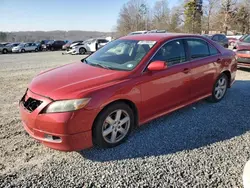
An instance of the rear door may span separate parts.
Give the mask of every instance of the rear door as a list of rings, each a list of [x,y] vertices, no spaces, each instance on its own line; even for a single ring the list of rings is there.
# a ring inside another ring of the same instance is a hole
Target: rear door
[[[192,99],[196,99],[200,97],[211,94],[214,83],[217,78],[216,78],[218,66],[218,63],[220,60],[221,53],[211,44],[204,40],[199,38],[188,38],[190,39],[185,39],[185,41],[188,47],[189,57],[191,64],[191,97]]]
[[[38,46],[34,43],[32,43],[32,51],[36,51],[35,50],[37,47]]]

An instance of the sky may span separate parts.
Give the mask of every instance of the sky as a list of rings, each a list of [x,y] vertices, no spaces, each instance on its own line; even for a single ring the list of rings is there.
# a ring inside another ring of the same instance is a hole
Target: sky
[[[109,32],[113,30],[116,24],[119,12],[124,3],[128,3],[128,0],[0,0],[0,11],[1,15],[0,24],[0,31],[34,31],[39,30],[39,31],[62,30],[74,30],[97,31],[102,31]],[[178,0],[168,0],[170,8],[177,4]],[[148,4],[152,7],[157,0],[146,0]]]

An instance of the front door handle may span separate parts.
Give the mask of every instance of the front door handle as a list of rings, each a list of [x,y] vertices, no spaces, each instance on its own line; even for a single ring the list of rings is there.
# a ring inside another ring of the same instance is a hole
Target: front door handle
[[[186,74],[188,74],[189,73],[191,69],[189,68],[184,68],[183,72]]]

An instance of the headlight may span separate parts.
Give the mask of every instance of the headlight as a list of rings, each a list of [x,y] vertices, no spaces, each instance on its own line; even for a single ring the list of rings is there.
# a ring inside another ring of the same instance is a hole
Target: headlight
[[[90,98],[82,98],[84,99],[67,100],[60,101],[56,101],[52,103],[46,108],[45,113],[50,113],[61,112],[65,112],[74,111],[82,108],[87,105],[90,100]]]

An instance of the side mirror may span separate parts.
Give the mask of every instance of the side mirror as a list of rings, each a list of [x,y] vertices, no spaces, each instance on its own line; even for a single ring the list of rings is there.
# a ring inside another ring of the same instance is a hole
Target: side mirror
[[[162,61],[153,61],[155,62],[151,62],[148,67],[147,69],[150,71],[156,71],[165,70],[167,67],[166,62]]]

